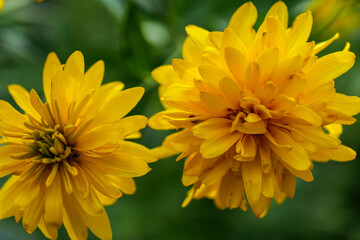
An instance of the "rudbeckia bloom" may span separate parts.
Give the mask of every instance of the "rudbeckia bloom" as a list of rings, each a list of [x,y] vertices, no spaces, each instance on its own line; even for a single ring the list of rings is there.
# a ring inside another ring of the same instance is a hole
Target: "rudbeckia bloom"
[[[0,147],[0,177],[11,175],[0,191],[0,219],[15,216],[16,222],[21,219],[25,230],[31,234],[38,226],[47,238],[57,239],[57,230],[63,223],[71,239],[87,239],[88,228],[101,239],[112,239],[112,234],[109,219],[103,206],[114,203],[123,194],[134,194],[135,188],[133,177],[145,175],[150,169],[147,163],[157,160],[150,150],[138,144],[124,140],[130,138],[136,138],[140,136],[139,130],[145,127],[148,118],[139,115],[124,117],[138,103],[144,92],[144,88],[136,87],[122,91],[123,86],[122,82],[113,82],[100,86],[103,78],[104,70],[104,61],[98,61],[84,75],[84,62],[83,55],[77,51],[70,56],[65,65],[61,64],[54,53],[50,53],[44,66],[43,82],[46,101],[45,104],[34,90],[28,91],[18,85],[9,86],[10,93],[24,114],[20,113],[5,101],[0,100],[0,131],[4,145]]]
[[[222,32],[213,32],[191,25],[186,27],[187,36],[182,49],[183,59],[174,59],[171,65],[161,66],[153,71],[152,75],[160,85],[159,94],[166,109],[150,118],[149,125],[155,129],[181,129],[165,138],[162,146],[154,150],[161,158],[174,153],[182,153],[177,159],[186,158],[183,173],[182,181],[185,186],[193,185],[182,206],[186,206],[191,199],[208,198],[213,199],[219,208],[240,208],[245,211],[248,203],[256,216],[262,217],[267,213],[272,197],[280,204],[285,198],[294,196],[297,177],[307,181],[313,181],[312,170],[314,161],[325,162],[329,160],[346,161],[354,159],[356,154],[353,150],[343,145],[337,137],[341,133],[341,124],[351,124],[356,121],[352,116],[360,112],[360,99],[336,93],[333,80],[351,68],[354,63],[355,56],[347,49],[318,58],[316,54],[329,45],[335,38],[318,44],[307,41],[312,27],[312,16],[310,12],[303,13],[296,18],[292,26],[288,29],[288,13],[286,5],[282,2],[278,2],[271,7],[257,32],[252,28],[257,18],[257,11],[252,3],[248,2],[242,5],[233,15],[227,28]]]

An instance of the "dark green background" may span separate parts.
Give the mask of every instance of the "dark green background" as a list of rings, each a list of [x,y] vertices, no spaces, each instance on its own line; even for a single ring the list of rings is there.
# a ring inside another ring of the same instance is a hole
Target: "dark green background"
[[[42,68],[47,54],[51,51],[55,51],[63,63],[74,50],[80,50],[84,55],[87,68],[100,59],[104,59],[106,67],[104,82],[119,80],[123,81],[127,88],[135,86],[143,86],[146,90],[145,96],[131,114],[142,114],[149,117],[162,109],[157,96],[157,86],[150,75],[152,69],[181,56],[181,45],[186,36],[184,28],[190,23],[211,30],[224,30],[232,14],[244,1],[206,0],[134,0],[130,1],[106,0],[47,0],[43,3],[36,3],[31,0],[7,0],[6,6],[0,13],[0,98],[13,103],[7,90],[7,85],[16,83],[22,85],[29,90],[33,88],[42,94]],[[176,162],[174,157],[151,164],[152,171],[145,176],[136,179],[137,191],[135,195],[123,197],[114,205],[107,208],[113,231],[114,239],[158,239],[162,240],[183,239],[346,239],[355,240],[360,239],[360,183],[359,178],[360,164],[358,159],[347,163],[315,163],[314,174],[315,179],[313,183],[298,182],[295,198],[280,205],[273,202],[268,215],[263,219],[255,218],[250,209],[245,213],[240,210],[218,210],[209,199],[195,200],[186,208],[180,208],[188,188],[182,187],[181,180],[183,161]],[[8,240],[35,239],[45,239],[39,230],[29,236],[22,227],[21,223],[16,224],[14,218],[0,220],[0,239]],[[337,92],[360,96],[359,62],[348,73],[336,80]],[[360,125],[356,123],[352,126],[346,126],[341,139],[344,143],[358,151],[360,146]],[[335,42],[326,52],[341,50],[348,39],[352,45],[351,50],[359,55],[360,34],[355,30]],[[139,142],[150,148],[158,146],[168,132],[160,132],[145,128],[143,132],[143,137]],[[290,20],[302,12],[308,1],[285,1],[290,11]],[[276,1],[254,1],[261,21],[269,7]],[[322,41],[332,36],[320,35],[312,36],[311,40]],[[59,232],[59,239],[69,239],[63,226]],[[89,239],[97,239],[90,232]],[[2,178],[0,185],[6,180]],[[355,28],[360,23],[354,23]]]

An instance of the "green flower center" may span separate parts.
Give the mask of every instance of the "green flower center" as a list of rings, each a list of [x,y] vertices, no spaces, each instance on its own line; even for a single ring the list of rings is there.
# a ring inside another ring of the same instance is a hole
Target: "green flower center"
[[[69,146],[66,139],[62,133],[58,131],[59,125],[56,125],[54,129],[48,128],[44,128],[42,132],[36,129],[33,132],[33,136],[34,142],[30,144],[31,148],[36,152],[40,153],[42,163],[47,164],[53,163],[60,162],[64,159],[72,158],[73,159],[76,157],[72,150],[71,146]]]
[[[14,136],[14,134],[4,133],[11,137],[15,137],[22,138],[25,146],[26,144],[26,152],[16,154],[12,154],[12,157],[16,159],[30,159],[36,163],[51,164],[65,162],[62,160],[73,161],[78,157],[76,153],[68,143],[67,139],[64,135],[60,130],[60,125],[58,124],[53,127],[51,127],[42,120],[41,122],[35,120],[31,117],[28,117],[30,121],[24,122],[27,129],[24,134],[20,134],[19,136]]]

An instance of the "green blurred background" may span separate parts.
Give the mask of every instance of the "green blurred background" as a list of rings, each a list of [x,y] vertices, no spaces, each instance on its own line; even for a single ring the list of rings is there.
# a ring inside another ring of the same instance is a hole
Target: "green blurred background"
[[[149,117],[162,109],[158,99],[157,86],[150,76],[151,70],[160,65],[170,63],[172,58],[181,58],[181,44],[186,36],[184,28],[190,23],[211,30],[224,30],[233,12],[245,1],[201,0],[47,0],[42,4],[31,0],[7,0],[4,8],[0,13],[0,98],[15,105],[7,90],[8,84],[20,84],[29,90],[33,88],[42,94],[42,68],[47,54],[54,50],[63,63],[74,50],[80,50],[84,55],[87,68],[100,59],[104,59],[106,67],[104,82],[119,80],[123,81],[127,88],[135,86],[143,86],[146,90],[145,96],[131,114],[142,114]],[[243,212],[239,210],[218,210],[210,199],[194,200],[187,208],[180,208],[188,188],[182,187],[181,180],[183,161],[177,162],[173,157],[151,164],[152,171],[145,176],[136,179],[137,191],[135,195],[125,196],[106,209],[111,221],[114,239],[158,239],[163,240],[182,239],[346,239],[355,240],[360,239],[360,164],[359,159],[346,163],[331,162],[324,164],[315,163],[314,173],[315,181],[307,184],[299,179],[294,200],[288,199],[281,206],[273,202],[267,217],[263,219],[256,218],[250,210]],[[0,220],[0,239],[8,240],[35,239],[46,239],[38,230],[31,235],[27,234],[20,223],[16,224],[14,218]],[[359,60],[347,74],[336,80],[337,91],[350,95],[360,95],[360,81]],[[360,36],[357,28],[353,31],[345,34],[323,53],[341,50],[347,41],[351,41],[351,50],[359,56]],[[357,122],[354,126],[345,126],[342,142],[358,151],[360,151],[360,127]],[[143,138],[138,141],[150,148],[160,145],[167,132],[154,131],[147,127],[143,132]],[[290,11],[290,20],[303,11],[310,1],[285,1]],[[255,1],[259,14],[258,26],[266,12],[275,1]],[[332,36],[327,33],[320,33],[311,36],[311,40],[320,41],[325,40]],[[69,239],[63,226],[59,232],[59,239]],[[97,239],[90,232],[89,239]],[[4,177],[0,182],[0,186],[6,181]],[[354,28],[360,23],[354,22]]]

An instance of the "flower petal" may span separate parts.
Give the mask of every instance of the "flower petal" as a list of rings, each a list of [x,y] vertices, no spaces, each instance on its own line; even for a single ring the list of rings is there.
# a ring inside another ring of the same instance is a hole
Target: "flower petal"
[[[317,86],[331,81],[349,70],[354,64],[355,60],[355,56],[353,53],[346,51],[341,51],[326,55],[318,59],[309,70],[306,74],[309,83],[313,86]]]
[[[63,217],[63,205],[62,192],[60,178],[59,174],[56,174],[54,179],[52,183],[49,187],[46,188],[45,205],[45,210],[44,219],[45,223],[51,226],[58,228],[62,225]]]
[[[8,86],[9,91],[12,96],[17,104],[24,112],[29,114],[34,117],[34,118],[39,119],[40,115],[35,110],[31,104],[30,99],[30,95],[28,91],[26,89],[19,85],[18,85],[13,84]]]
[[[310,11],[306,12],[308,13],[299,14],[301,15],[297,16],[293,23],[292,27],[288,30],[288,49],[289,53],[292,49],[295,49],[300,45],[306,42],[308,39],[310,35],[312,27],[313,19]]]
[[[216,136],[210,139],[205,140],[201,145],[200,148],[200,152],[204,158],[212,158],[220,155],[224,153],[238,141],[241,135],[240,133],[236,132],[227,134],[224,135]]]
[[[43,86],[45,97],[48,102],[50,102],[50,91],[51,87],[52,79],[59,69],[60,69],[61,65],[61,64],[57,56],[54,52],[51,52],[47,57],[45,63],[43,71]]]
[[[255,23],[257,19],[257,12],[256,8],[253,4],[252,2],[247,2],[238,8],[231,18],[228,27],[231,28],[244,43],[248,47],[254,38],[255,34],[255,32],[253,28],[252,28]]]
[[[276,16],[276,17],[281,24],[282,24],[285,29],[288,27],[288,11],[287,7],[285,3],[281,1],[279,1],[272,5],[272,6],[267,13],[265,19],[270,16]]]
[[[123,131],[123,127],[121,127],[118,125],[109,124],[111,125],[103,125],[82,134],[75,139],[74,145],[74,149],[79,150],[77,151],[82,151],[94,149],[112,141],[118,138]]]

